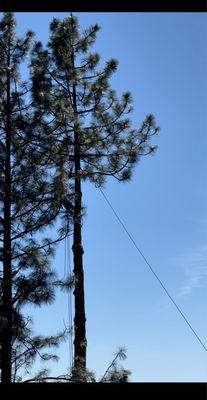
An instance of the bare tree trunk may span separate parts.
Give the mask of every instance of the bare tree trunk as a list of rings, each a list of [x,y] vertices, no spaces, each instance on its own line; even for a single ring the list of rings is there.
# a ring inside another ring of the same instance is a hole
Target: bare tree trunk
[[[85,309],[84,288],[84,281],[83,258],[83,252],[81,232],[81,199],[82,195],[81,190],[81,180],[77,175],[79,170],[79,166],[80,162],[76,155],[75,168],[75,172],[76,176],[75,181],[75,196],[74,219],[74,233],[73,246],[74,264],[75,288],[74,292],[75,302],[75,308],[74,325],[75,329],[74,346],[74,370],[79,369],[84,370],[86,367],[86,325]]]

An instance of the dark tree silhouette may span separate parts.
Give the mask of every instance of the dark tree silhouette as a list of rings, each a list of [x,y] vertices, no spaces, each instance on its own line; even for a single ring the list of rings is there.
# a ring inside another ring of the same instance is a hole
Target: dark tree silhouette
[[[21,80],[19,68],[29,51],[33,34],[29,31],[22,40],[15,36],[15,19],[11,13],[5,13],[0,22],[0,146],[0,259],[1,266],[0,275],[0,306],[1,310],[0,321],[0,335],[1,355],[0,359],[1,379],[2,383],[10,383],[12,378],[12,370],[16,343],[23,345],[22,341],[25,322],[20,310],[24,304],[35,304],[39,306],[54,300],[56,275],[52,269],[50,260],[54,253],[54,246],[68,234],[68,224],[63,224],[53,238],[48,238],[43,230],[52,227],[58,216],[71,218],[69,209],[64,211],[63,198],[67,192],[63,173],[52,160],[48,145],[45,141],[45,131],[47,123],[43,120],[44,112],[35,110],[30,95],[30,84]],[[37,348],[42,345],[37,343]],[[20,353],[18,355],[20,361]]]
[[[125,92],[119,100],[115,92],[110,87],[109,80],[117,68],[117,61],[113,59],[107,62],[103,68],[98,67],[100,58],[98,54],[93,54],[90,49],[95,41],[99,26],[95,25],[81,33],[79,29],[77,17],[71,16],[62,20],[54,19],[50,26],[50,39],[46,50],[44,50],[40,42],[36,43],[33,54],[32,66],[33,82],[33,101],[38,109],[47,110],[47,116],[55,130],[54,139],[50,141],[54,144],[54,154],[57,154],[57,145],[61,155],[59,162],[60,169],[67,177],[69,173],[74,182],[73,221],[74,230],[73,235],[74,272],[76,283],[74,292],[75,300],[75,310],[74,325],[75,329],[74,348],[74,378],[77,371],[86,369],[86,324],[84,293],[84,279],[82,233],[82,191],[81,182],[86,179],[98,186],[103,186],[107,176],[111,176],[122,182],[130,180],[133,168],[142,156],[154,153],[156,146],[150,145],[150,140],[159,130],[152,115],[148,115],[139,129],[132,128],[128,117],[132,109],[132,99],[130,93]]]

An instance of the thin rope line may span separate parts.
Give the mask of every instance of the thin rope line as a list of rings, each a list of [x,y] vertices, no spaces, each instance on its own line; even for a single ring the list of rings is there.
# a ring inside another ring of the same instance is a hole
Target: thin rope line
[[[126,233],[145,262],[148,266],[155,277],[164,290],[167,295],[176,308],[177,310],[185,321],[195,336],[205,350],[206,351],[207,351],[206,347],[187,319],[166,288],[152,267],[144,255],[141,251],[133,238],[127,229],[125,225],[117,213],[105,194],[101,188],[99,188],[101,193],[105,199],[107,203],[111,209],[121,225]]]
[[[69,336],[70,334],[70,340],[71,358],[71,368],[72,370],[73,362],[73,341],[72,324],[72,295],[71,288],[68,292],[68,299],[69,315],[69,319],[70,331],[71,329]],[[71,265],[70,248],[70,236],[68,236],[68,274],[71,278]]]
[[[69,361],[69,365],[70,371],[72,368],[72,358],[73,358],[72,354],[73,348],[72,350],[71,339],[71,335],[70,330],[71,324],[71,320],[72,306],[70,302],[69,291],[67,293],[67,313],[69,332],[68,345],[68,349],[69,355],[68,353]],[[67,279],[69,278],[70,274],[70,244],[69,239],[70,241],[70,235],[68,234],[65,238],[65,247],[64,254],[65,252],[64,273],[64,278]],[[66,225],[66,229],[68,232],[68,224],[69,222],[67,220]]]
[[[64,251],[64,278],[66,277],[67,265],[67,237],[66,235],[64,242],[65,246]]]
[[[73,356],[72,357],[73,347],[71,339],[71,330],[72,312],[72,306],[70,292],[70,288],[67,293],[68,314],[69,332],[69,344],[70,362],[70,370],[72,370]],[[68,264],[67,276],[69,279],[70,275],[70,268],[71,270],[70,263],[70,238],[68,235],[67,240],[68,258],[67,266]]]

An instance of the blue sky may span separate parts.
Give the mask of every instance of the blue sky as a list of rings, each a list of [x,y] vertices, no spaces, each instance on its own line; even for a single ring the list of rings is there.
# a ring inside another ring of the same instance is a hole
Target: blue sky
[[[203,13],[95,13],[77,13],[81,27],[86,28],[91,24],[98,23],[101,27],[94,49],[99,52],[103,61],[115,57],[119,62],[119,69],[110,82],[118,93],[131,90],[134,100],[133,124],[138,127],[146,115],[153,112],[161,131],[154,144],[158,144],[158,152],[153,156],[145,157],[136,167],[132,182],[123,185],[109,178],[105,187],[106,194],[143,252],[202,340],[207,345],[207,311],[206,281],[207,273],[206,176],[207,81],[206,77],[207,59],[207,16]],[[88,356],[88,367],[101,377],[118,346],[126,346],[128,358],[122,364],[132,371],[131,381],[143,382],[152,381],[207,381],[207,358],[206,353],[169,300],[125,234],[98,190],[90,184],[84,184],[83,200],[87,208],[83,231],[87,322]],[[67,295],[58,294],[56,303],[41,310],[30,310],[34,315],[34,328],[36,332],[54,333],[63,327],[63,319],[67,320]],[[48,25],[53,17],[64,18],[68,13],[16,13],[19,34],[30,28],[35,31],[38,39],[46,43],[48,38]],[[62,345],[58,353],[61,358],[58,364],[51,364],[51,375],[66,373],[68,362],[68,343]],[[62,275],[64,269],[64,243],[59,246],[53,265]]]

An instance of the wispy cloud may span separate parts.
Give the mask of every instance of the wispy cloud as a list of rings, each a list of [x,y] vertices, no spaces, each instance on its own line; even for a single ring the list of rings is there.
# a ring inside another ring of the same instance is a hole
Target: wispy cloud
[[[205,281],[205,277],[207,276],[207,245],[201,246],[193,252],[189,254],[183,256],[181,260],[180,265],[183,270],[185,275],[185,279],[183,284],[178,291],[175,297],[183,297],[188,295],[196,288],[202,287]]]
[[[193,251],[186,254],[179,255],[172,259],[172,267],[176,267],[177,270],[179,270],[179,275],[180,285],[176,288],[172,289],[168,281],[164,282],[166,287],[171,295],[178,305],[180,305],[179,299],[180,300],[185,297],[190,295],[195,289],[202,288],[207,282],[207,245],[203,245],[198,247]],[[154,311],[161,313],[165,310],[169,309],[171,303],[167,297],[163,297],[163,299],[159,303],[154,305]]]

